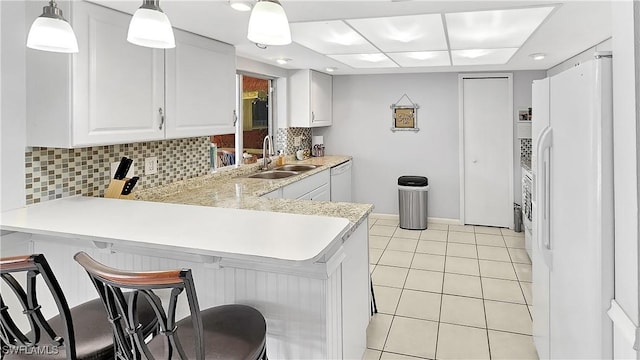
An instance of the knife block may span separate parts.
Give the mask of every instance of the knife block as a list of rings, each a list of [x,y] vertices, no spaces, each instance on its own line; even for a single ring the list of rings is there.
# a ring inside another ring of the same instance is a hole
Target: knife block
[[[108,187],[105,192],[104,196],[105,198],[128,199],[133,199],[133,193],[126,195],[121,194],[126,182],[130,179],[126,178],[125,179],[119,180],[115,179],[111,179]]]

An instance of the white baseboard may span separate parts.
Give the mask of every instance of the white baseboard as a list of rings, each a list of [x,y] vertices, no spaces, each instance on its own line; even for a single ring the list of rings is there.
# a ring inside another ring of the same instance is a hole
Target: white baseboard
[[[375,213],[371,213],[369,217],[373,219],[390,220],[399,220],[399,215],[397,214],[387,214]]]
[[[445,224],[452,225],[460,225],[461,223],[459,219],[445,218],[428,217],[428,222],[435,223]]]
[[[442,218],[432,217],[428,217],[428,222],[432,223],[436,223],[454,225],[460,225],[460,219]],[[399,221],[399,214],[389,214],[375,213],[371,213],[369,217],[373,219],[392,220]]]

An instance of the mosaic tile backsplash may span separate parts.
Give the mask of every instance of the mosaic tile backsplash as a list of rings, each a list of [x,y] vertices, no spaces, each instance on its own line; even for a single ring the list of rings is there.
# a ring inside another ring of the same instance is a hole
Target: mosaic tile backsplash
[[[290,155],[295,154],[297,150],[304,149],[311,149],[312,143],[312,133],[311,128],[301,128],[292,127],[288,128],[284,128],[278,129],[276,139],[276,149],[283,150],[285,155]],[[302,136],[301,146],[294,146],[294,138],[297,136]]]
[[[209,154],[209,137],[192,138],[172,140],[71,149],[33,147],[25,153],[26,177],[26,203],[31,204],[74,195],[103,196],[111,178],[110,163],[119,161],[124,156],[134,159],[135,175],[140,177],[136,186],[137,190],[164,185],[177,181],[204,175],[210,173]],[[150,175],[144,174],[144,157],[158,157],[158,173]]]
[[[528,138],[529,139],[520,139],[520,157],[522,161],[530,162],[531,161],[532,149],[532,139]]]

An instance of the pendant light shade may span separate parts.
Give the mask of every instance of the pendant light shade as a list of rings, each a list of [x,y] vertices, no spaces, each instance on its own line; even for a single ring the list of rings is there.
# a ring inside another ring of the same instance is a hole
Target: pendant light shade
[[[277,0],[259,0],[253,8],[250,16],[248,28],[248,39],[254,43],[268,45],[286,45],[291,43],[291,36],[288,19],[282,6]]]
[[[34,49],[53,52],[70,53],[78,53],[78,46],[75,34],[69,23],[64,18],[62,12],[57,6],[55,2],[51,0],[49,4],[43,8],[43,14],[36,18],[31,27],[27,39],[27,47]]]
[[[175,40],[171,23],[159,6],[159,0],[144,0],[142,6],[134,13],[129,26],[127,40],[131,43],[141,46],[155,48],[175,48]]]

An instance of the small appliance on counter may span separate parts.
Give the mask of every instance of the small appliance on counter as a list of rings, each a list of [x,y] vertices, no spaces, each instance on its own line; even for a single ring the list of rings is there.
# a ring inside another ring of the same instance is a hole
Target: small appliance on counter
[[[313,136],[312,139],[312,156],[317,157],[323,157],[324,155],[325,148],[323,142],[323,136]]]

